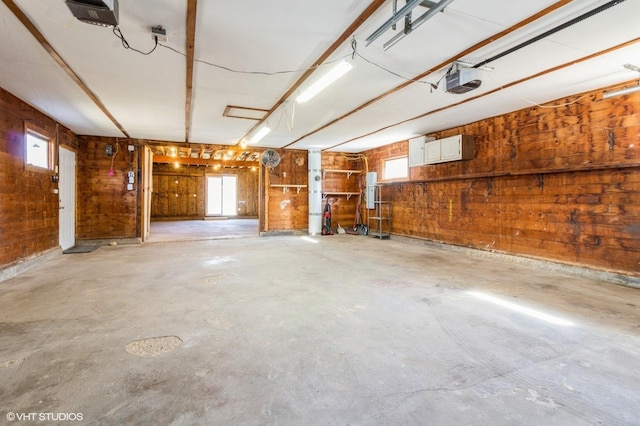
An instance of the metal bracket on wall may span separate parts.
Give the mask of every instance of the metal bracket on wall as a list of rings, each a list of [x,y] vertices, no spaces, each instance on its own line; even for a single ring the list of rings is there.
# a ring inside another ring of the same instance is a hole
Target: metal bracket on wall
[[[612,129],[608,129],[608,134],[609,150],[613,150],[614,149],[615,141],[615,135]]]

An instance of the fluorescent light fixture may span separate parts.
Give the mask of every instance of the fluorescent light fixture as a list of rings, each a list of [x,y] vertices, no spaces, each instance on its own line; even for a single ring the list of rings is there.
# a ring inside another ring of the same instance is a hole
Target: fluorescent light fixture
[[[330,85],[353,68],[351,64],[345,60],[343,60],[336,65],[323,76],[310,86],[296,98],[297,103],[302,103],[306,102]]]
[[[473,291],[467,293],[477,298],[512,310],[529,316],[538,319],[543,320],[556,325],[565,326],[571,326],[575,325],[574,323],[539,311],[506,301],[496,297],[482,293]]]
[[[604,92],[603,99],[607,99],[612,97],[624,95],[640,91],[640,85],[636,86],[634,86],[627,88],[611,92],[605,93]]]
[[[603,94],[603,99],[607,99],[612,97],[624,95],[640,91],[640,81],[637,86],[635,86],[615,91],[606,93]],[[640,73],[640,67],[632,64],[624,64],[623,67],[627,69],[633,71]]]
[[[250,144],[254,144],[258,142],[268,134],[271,130],[268,126],[263,126],[250,140]]]

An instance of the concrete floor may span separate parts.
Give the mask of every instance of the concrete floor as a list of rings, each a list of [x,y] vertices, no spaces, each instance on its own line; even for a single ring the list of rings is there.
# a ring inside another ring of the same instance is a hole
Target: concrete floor
[[[354,424],[513,425],[640,424],[640,290],[543,270],[487,257],[468,255],[393,239],[384,241],[362,236],[338,235],[312,238],[295,236],[217,240],[102,247],[91,253],[59,256],[0,284],[0,424],[9,413],[81,413],[84,424],[229,424],[332,425]],[[153,358],[126,351],[135,340],[167,336],[183,344]],[[532,308],[573,324],[559,325],[510,309],[518,306]],[[497,305],[485,295],[512,303],[508,307]]]
[[[230,219],[218,219],[175,221],[152,221],[150,225],[150,237],[147,242],[193,241],[198,240],[256,237],[259,235],[258,228],[258,219],[236,218]]]

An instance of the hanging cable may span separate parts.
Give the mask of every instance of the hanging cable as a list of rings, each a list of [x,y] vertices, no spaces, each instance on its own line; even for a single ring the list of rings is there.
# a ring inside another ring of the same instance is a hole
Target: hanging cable
[[[148,55],[155,51],[158,45],[159,45],[157,36],[154,36],[155,41],[155,45],[150,51],[146,52],[137,49],[130,46],[130,45],[124,36],[120,28],[115,26],[112,31],[117,38],[121,41],[122,45],[125,49],[134,51],[143,55]]]
[[[352,61],[356,61],[355,60],[357,53],[357,42],[354,35],[352,38],[351,44],[352,52],[351,58],[352,56]]]
[[[368,173],[369,169],[368,164],[368,160],[366,156],[367,155],[362,154],[346,153],[342,152],[338,154],[344,158],[348,161],[357,161],[361,160],[364,162],[365,168],[365,173]]]
[[[347,58],[350,55],[345,55],[336,59],[317,65],[311,67],[294,70],[272,71],[274,72],[262,71],[254,71],[240,70],[198,59],[194,59],[194,62],[200,63],[230,72],[239,74],[260,75],[273,76],[273,75],[297,73],[305,72],[310,70],[314,70],[321,67],[338,62],[343,59]],[[186,56],[186,54],[170,46],[158,42],[158,45],[182,56]]]
[[[437,89],[440,82],[444,77],[444,75],[435,83],[423,80],[406,77],[383,66],[367,58],[360,53],[357,48],[357,41],[354,36],[351,41],[351,53],[342,56],[327,62],[307,68],[293,70],[271,71],[273,72],[263,71],[240,70],[217,64],[200,59],[194,59],[194,62],[200,63],[206,65],[233,73],[241,74],[270,76],[284,74],[299,73],[317,69],[324,66],[338,62],[350,56],[353,61],[358,57],[370,64],[377,67],[386,72],[406,81],[430,85],[432,89]],[[158,42],[158,45],[182,56],[187,56],[184,53],[170,46]]]

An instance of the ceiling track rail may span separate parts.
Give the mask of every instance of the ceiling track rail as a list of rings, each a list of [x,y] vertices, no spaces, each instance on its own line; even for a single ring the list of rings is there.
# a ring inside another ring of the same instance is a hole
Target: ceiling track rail
[[[427,117],[435,114],[490,95],[551,73],[607,54],[630,46],[640,42],[640,37],[609,48],[605,50],[588,55],[579,59],[575,60],[541,71],[535,74],[509,83],[485,93],[469,98],[465,99],[453,104],[445,106],[393,124],[384,127],[360,136],[348,140],[324,149],[323,151],[334,149],[338,147],[357,140],[363,137],[371,136],[378,133],[409,122]]]
[[[405,22],[403,31],[398,33],[385,43],[384,42],[383,49],[385,51],[389,49],[420,26],[422,24],[433,17],[438,13],[443,11],[454,0],[442,0],[438,3],[431,2],[426,0],[424,0],[418,5],[428,7],[428,11],[423,14],[415,20],[412,20],[412,11],[405,15]],[[395,22],[392,27],[393,28],[395,26]],[[369,42],[367,46],[371,43]]]
[[[99,98],[87,85],[71,67],[58,53],[39,30],[35,26],[26,15],[16,4],[13,0],[3,0],[3,2],[23,25],[41,45],[54,60],[93,102],[119,130],[127,139],[131,136],[111,113]]]
[[[573,0],[559,0],[541,11],[496,34],[485,39],[451,57],[433,67],[417,76],[413,80],[406,81],[382,94],[364,103],[352,110],[336,118],[314,130],[303,135],[283,147],[288,148],[304,139],[317,133],[341,121],[383,99],[394,94],[399,91],[422,79],[473,52],[503,38],[508,35],[541,18],[570,3]],[[324,149],[331,149],[332,147]]]
[[[517,45],[505,51],[483,61],[473,66],[473,68],[480,68],[494,61],[504,57],[521,49],[543,39],[560,31],[570,27],[601,12],[626,1],[627,0],[613,0],[570,20],[555,27],[543,33]]]

